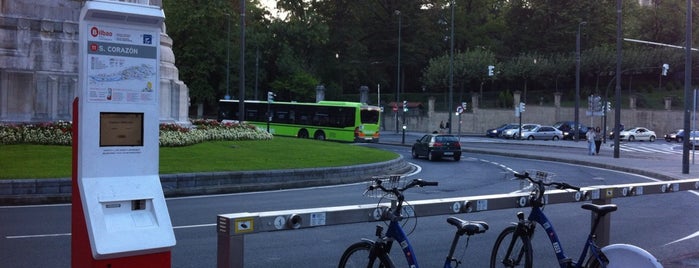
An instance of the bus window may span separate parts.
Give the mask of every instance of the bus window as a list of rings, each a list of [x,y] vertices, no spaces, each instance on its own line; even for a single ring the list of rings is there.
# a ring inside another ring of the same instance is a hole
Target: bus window
[[[376,124],[378,124],[379,120],[379,111],[373,110],[361,110],[361,123]]]
[[[257,120],[258,118],[258,111],[256,110],[247,110],[246,113],[246,119],[249,120]]]
[[[276,116],[274,120],[273,118],[273,121],[283,123],[288,123],[289,121],[288,117],[288,113],[285,111],[276,111]]]
[[[292,124],[296,123],[295,122],[296,117],[295,116],[295,112],[294,110],[290,110],[289,113],[289,120],[288,122]]]

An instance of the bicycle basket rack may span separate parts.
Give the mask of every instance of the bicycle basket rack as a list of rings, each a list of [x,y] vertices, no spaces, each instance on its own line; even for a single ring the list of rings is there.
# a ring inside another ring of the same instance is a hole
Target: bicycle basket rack
[[[372,179],[368,182],[366,190],[364,196],[375,198],[384,198],[392,200],[396,200],[396,196],[393,194],[383,192],[381,189],[372,189],[371,185],[375,187],[377,179],[381,181],[381,185],[385,187],[386,189],[399,188],[403,187],[405,185],[405,181],[401,177],[400,175],[389,175],[387,176],[378,176],[372,177]]]
[[[549,183],[551,182],[553,177],[555,177],[555,173],[539,170],[525,170],[533,179],[540,180],[544,182],[545,183]],[[520,182],[520,189],[528,189],[532,186],[531,185],[528,181],[524,180]]]

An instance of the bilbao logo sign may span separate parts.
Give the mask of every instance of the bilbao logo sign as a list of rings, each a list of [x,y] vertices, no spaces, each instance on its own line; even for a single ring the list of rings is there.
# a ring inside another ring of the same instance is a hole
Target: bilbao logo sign
[[[113,33],[108,31],[102,30],[95,26],[94,26],[90,29],[90,33],[92,37],[102,36],[106,37],[110,37],[114,34]]]

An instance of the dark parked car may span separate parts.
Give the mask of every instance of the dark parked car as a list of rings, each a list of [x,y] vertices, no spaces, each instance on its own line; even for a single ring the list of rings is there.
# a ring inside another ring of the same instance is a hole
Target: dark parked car
[[[668,142],[674,141],[679,143],[682,142],[683,142],[684,136],[684,130],[682,129],[678,129],[670,133],[664,135],[664,139]],[[692,136],[694,136],[697,134],[693,133],[697,131],[693,131]]]
[[[614,139],[614,130],[610,130],[608,136],[609,134],[609,139],[612,140]],[[619,132],[621,132],[625,130],[625,126],[623,124],[619,124],[618,126]]]
[[[503,131],[508,129],[517,128],[519,127],[519,124],[511,123],[507,123],[495,128],[486,130],[486,136],[489,137],[500,137]]]
[[[457,136],[445,134],[428,134],[417,140],[412,147],[412,157],[417,158],[423,156],[427,157],[430,161],[445,157],[452,157],[455,161],[459,161],[461,157],[461,145]]]
[[[573,121],[562,121],[554,124],[553,127],[558,129],[562,131],[563,133],[563,139],[570,139],[572,140],[574,136],[574,128],[575,122]],[[586,139],[586,134],[589,129],[588,127],[583,124],[579,122],[578,121],[579,129],[578,139]]]

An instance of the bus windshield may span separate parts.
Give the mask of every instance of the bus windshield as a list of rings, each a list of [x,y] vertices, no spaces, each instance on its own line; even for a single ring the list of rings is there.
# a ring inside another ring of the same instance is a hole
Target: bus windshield
[[[380,113],[379,110],[369,109],[362,109],[361,112],[361,123],[366,124],[378,124],[379,122],[379,117]]]

